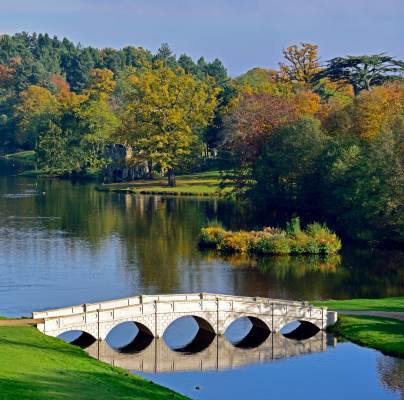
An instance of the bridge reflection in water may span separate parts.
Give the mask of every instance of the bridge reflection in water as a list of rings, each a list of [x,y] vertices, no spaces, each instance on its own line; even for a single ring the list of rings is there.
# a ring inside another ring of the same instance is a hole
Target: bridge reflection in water
[[[235,344],[230,343],[223,335],[217,335],[210,338],[203,336],[197,337],[189,344],[181,349],[171,349],[162,338],[152,338],[143,350],[131,352],[129,348],[124,351],[114,350],[104,341],[96,341],[85,349],[89,355],[107,363],[127,369],[145,372],[207,371],[215,371],[237,368],[248,364],[263,363],[313,353],[325,351],[329,345],[335,345],[335,338],[323,331],[319,331],[313,336],[304,340],[297,340],[286,337],[279,333],[270,333],[257,347],[252,347],[243,341]]]

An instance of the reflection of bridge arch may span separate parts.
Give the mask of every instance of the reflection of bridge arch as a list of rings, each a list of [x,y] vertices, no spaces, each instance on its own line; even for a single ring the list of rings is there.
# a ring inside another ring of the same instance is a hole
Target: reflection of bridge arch
[[[192,354],[187,354],[174,351],[167,346],[164,340],[160,338],[154,339],[150,346],[141,352],[134,354],[123,354],[111,349],[105,341],[98,341],[85,350],[92,356],[100,360],[126,369],[147,372],[201,371],[207,371],[231,369],[250,364],[266,362],[318,352],[325,351],[327,347],[327,334],[321,331],[308,340],[300,341],[289,339],[280,334],[274,333],[270,334],[266,340],[257,347],[253,349],[238,348],[229,343],[224,336],[216,336],[211,344],[201,352]]]
[[[97,339],[90,333],[82,330],[68,330],[57,336],[60,338],[68,342],[73,345],[83,348],[86,348],[93,344]],[[79,334],[72,340],[70,340],[63,338],[64,334],[74,334],[77,333]]]
[[[303,320],[295,320],[297,321],[292,321],[285,325],[284,326],[297,322],[300,324],[297,327],[290,332],[282,334],[286,337],[286,338],[298,340],[304,340],[309,338],[315,335],[320,330],[319,327],[311,322]]]
[[[255,348],[262,344],[266,340],[270,334],[270,328],[262,319],[252,316],[245,316],[236,319],[229,324],[225,331],[225,335],[231,326],[235,324],[242,319],[246,319],[250,321],[251,327],[247,334],[242,338],[236,341],[231,341],[234,346],[240,348]]]

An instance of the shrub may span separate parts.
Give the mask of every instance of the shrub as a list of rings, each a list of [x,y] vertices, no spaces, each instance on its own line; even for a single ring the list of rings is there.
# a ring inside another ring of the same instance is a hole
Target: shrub
[[[210,227],[202,228],[201,231],[199,238],[199,242],[201,246],[211,248],[216,248],[221,242],[226,232],[222,227],[208,226]]]
[[[277,254],[281,255],[282,254],[290,254],[291,250],[289,243],[289,239],[283,234],[277,234],[273,235],[263,235],[250,244],[248,251],[263,255]]]
[[[307,233],[319,247],[319,253],[327,254],[334,253],[338,252],[341,248],[342,245],[340,240],[336,234],[330,230],[327,226],[318,223],[314,223],[307,226],[306,231]]]
[[[286,233],[290,235],[296,235],[300,233],[301,231],[300,219],[299,217],[295,217],[290,220],[290,221],[286,223]]]
[[[246,253],[249,245],[251,235],[248,232],[241,231],[237,232],[226,232],[222,238],[221,242],[217,245],[218,250],[228,253],[232,253],[236,252],[241,253]]]
[[[297,254],[303,254],[309,252],[308,249],[310,241],[310,238],[305,232],[302,231],[298,232],[290,238],[290,242],[291,252]]]

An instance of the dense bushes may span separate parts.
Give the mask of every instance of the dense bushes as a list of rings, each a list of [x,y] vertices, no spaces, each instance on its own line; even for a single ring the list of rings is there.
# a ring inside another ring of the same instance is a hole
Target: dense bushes
[[[202,229],[200,235],[200,245],[203,247],[214,248],[224,253],[250,253],[259,255],[306,254],[335,254],[341,249],[341,241],[337,236],[324,225],[317,223],[309,224],[304,231],[300,229],[299,219],[295,217],[287,226],[285,230],[269,227],[265,228],[261,231],[227,231],[223,228],[219,226],[209,226]]]

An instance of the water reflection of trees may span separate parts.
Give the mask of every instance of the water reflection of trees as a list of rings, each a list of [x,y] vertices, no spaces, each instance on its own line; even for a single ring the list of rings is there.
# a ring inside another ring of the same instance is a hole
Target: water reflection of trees
[[[250,256],[245,254],[231,254],[225,255],[212,251],[204,251],[206,259],[212,261],[219,257],[224,261],[235,267],[246,267],[255,268],[262,273],[274,276],[275,278],[284,280],[290,277],[301,278],[311,272],[333,273],[337,272],[337,268],[341,263],[341,256],[335,255],[324,257],[315,255],[305,256],[291,256],[287,255],[281,256],[259,257]]]
[[[400,394],[401,399],[404,399],[404,360],[396,358],[379,355],[377,359],[377,370],[380,383],[391,390]]]
[[[314,256],[289,256],[254,259],[238,255],[222,258],[215,254],[200,253],[197,246],[197,238],[200,228],[212,219],[219,219],[226,227],[235,228],[241,225],[249,227],[245,209],[225,200],[200,198],[145,196],[96,192],[94,184],[73,183],[60,180],[34,180],[8,177],[6,182],[0,180],[0,190],[4,193],[16,193],[34,187],[38,194],[14,200],[0,198],[1,215],[21,217],[13,226],[18,232],[39,231],[48,239],[38,243],[48,254],[53,250],[57,252],[53,238],[56,234],[70,237],[62,243],[80,256],[83,247],[94,255],[94,261],[99,262],[100,247],[116,253],[116,261],[136,287],[145,287],[148,291],[215,290],[238,293],[246,295],[283,296],[294,298],[324,298],[373,297],[401,295],[404,284],[404,252],[345,248],[341,255],[324,259]]]

